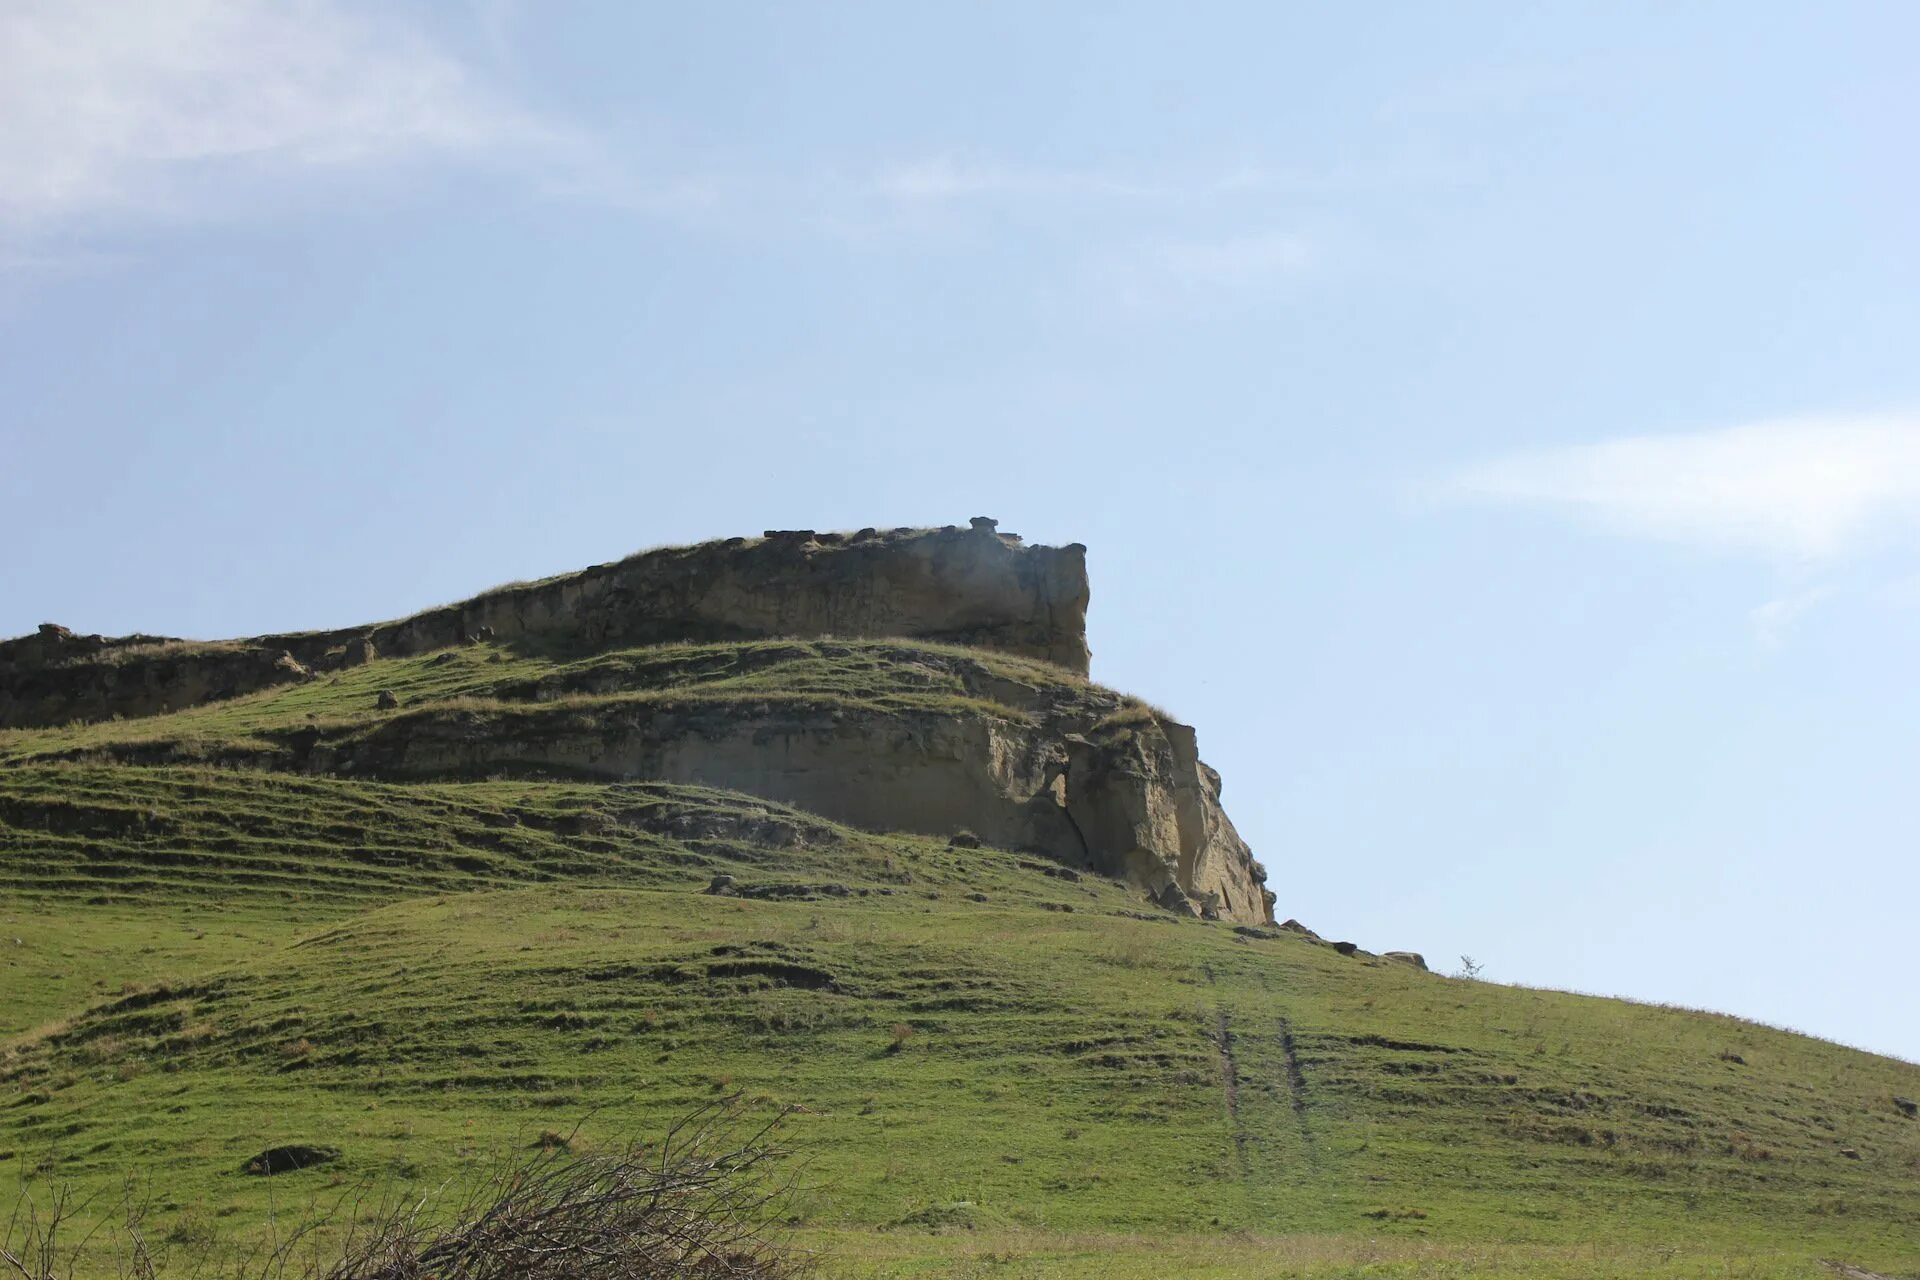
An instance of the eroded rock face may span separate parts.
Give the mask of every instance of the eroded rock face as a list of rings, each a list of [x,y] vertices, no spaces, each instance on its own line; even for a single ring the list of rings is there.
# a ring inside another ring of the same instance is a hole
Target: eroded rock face
[[[858,827],[950,837],[964,830],[997,847],[1028,850],[1139,885],[1168,908],[1252,925],[1272,921],[1264,874],[1220,806],[1220,777],[1198,759],[1193,729],[1098,686],[1052,676],[1031,684],[962,655],[925,651],[884,655],[886,663],[932,663],[961,678],[968,696],[938,710],[887,711],[853,700],[593,698],[628,692],[620,663],[588,663],[568,674],[497,686],[494,707],[430,705],[408,710],[392,691],[381,691],[366,709],[393,713],[370,723],[261,730],[242,743],[187,748],[154,734],[99,748],[158,762],[174,751],[217,762],[391,779],[525,774],[706,784],[781,801]],[[540,583],[515,586],[382,626],[212,644],[76,636],[57,626],[0,646],[0,726],[27,726],[171,711],[342,668],[481,640],[589,654],[672,640],[722,641],[833,636],[938,641],[1044,660],[1082,675],[1088,668],[1084,547],[1028,547],[981,516],[964,528],[823,534],[801,529],[649,553]]]
[[[1079,833],[1104,869],[1146,887],[1163,905],[1245,923],[1271,922],[1273,896],[1264,889],[1265,873],[1238,834],[1220,803],[1221,781],[1217,773],[1198,759],[1194,729],[1156,714],[1137,725],[1091,738],[1069,734],[1065,805]]]
[[[251,644],[206,646],[147,636],[116,638],[77,635],[53,624],[45,624],[36,635],[0,644],[0,728],[56,725],[74,721],[157,715],[311,678],[313,673],[283,649]]]
[[[689,783],[748,792],[865,828],[947,836],[964,829],[999,847],[1027,850],[1140,885],[1168,908],[1247,924],[1270,923],[1273,896],[1264,889],[1265,874],[1221,808],[1219,776],[1196,758],[1193,730],[1156,714],[1119,726],[1068,732],[1069,720],[1026,723],[985,714],[937,715],[786,708],[751,714],[731,708],[646,705],[614,710],[557,708],[511,715],[510,727],[495,712],[424,710],[333,741],[315,735],[292,742],[300,768],[352,776],[431,778],[530,772],[562,776]]]
[[[389,624],[196,646],[190,677],[174,652],[171,669],[141,670],[163,657],[142,652],[155,638],[75,637],[60,628],[0,644],[0,725],[16,727],[148,714],[251,691],[277,680],[268,669],[282,652],[303,668],[321,672],[382,657],[408,657],[483,637],[581,652],[672,641],[720,641],[788,637],[906,638],[971,646],[1047,661],[1084,676],[1090,666],[1084,621],[1089,594],[1083,546],[1027,546],[983,518],[968,528],[827,534],[801,530],[653,551],[542,582],[512,586]]]
[[[324,668],[361,640],[384,656],[406,656],[442,648],[486,632],[504,644],[529,639],[584,651],[671,641],[716,641],[833,636],[852,638],[898,637],[966,645],[1040,659],[1085,675],[1089,660],[1084,628],[1088,593],[1083,546],[1031,547],[991,529],[947,529],[847,536],[806,531],[770,531],[760,540],[737,539],[646,553],[543,582],[504,588],[405,620],[370,628],[265,637],[255,643],[284,647],[304,662]]]

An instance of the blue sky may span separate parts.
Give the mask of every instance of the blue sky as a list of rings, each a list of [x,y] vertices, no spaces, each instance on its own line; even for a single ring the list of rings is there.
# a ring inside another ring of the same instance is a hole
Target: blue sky
[[[814,5],[85,3],[14,0],[0,26],[0,633],[52,620],[90,631],[220,636],[375,619],[653,545],[781,527],[947,523],[986,513],[1033,540],[1089,544],[1095,674],[1195,722],[1235,819],[1270,869],[1281,913],[1373,948],[1416,948],[1447,969],[1468,952],[1495,978],[1724,1009],[1920,1060],[1914,933],[1920,800],[1920,166],[1913,163],[1920,11],[1906,4]]]

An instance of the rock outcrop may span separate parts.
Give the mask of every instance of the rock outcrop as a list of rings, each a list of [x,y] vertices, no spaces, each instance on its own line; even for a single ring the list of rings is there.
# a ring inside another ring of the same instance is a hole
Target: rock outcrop
[[[1089,592],[1083,546],[1027,546],[983,517],[967,528],[864,530],[849,534],[770,530],[763,536],[657,550],[539,582],[512,585],[395,622],[333,631],[276,635],[218,644],[161,641],[154,637],[82,638],[53,627],[76,643],[48,643],[41,635],[0,643],[0,728],[152,714],[293,679],[293,667],[323,672],[381,657],[409,657],[484,636],[502,643],[578,652],[672,641],[720,641],[783,637],[899,637],[977,647],[1047,661],[1084,676],[1090,663],[1084,624]],[[276,667],[283,653],[294,666]]]
[[[312,673],[284,648],[252,643],[200,644],[144,635],[116,638],[77,634],[55,624],[43,624],[35,635],[0,643],[0,728],[55,725],[72,721],[151,716],[312,678]]]
[[[786,708],[744,713],[736,706],[646,704],[617,709],[556,707],[510,717],[483,710],[429,710],[397,716],[366,732],[293,735],[294,767],[327,774],[407,779],[526,774],[617,780],[648,779],[729,789],[773,799],[860,827],[947,836],[964,831],[999,847],[1030,851],[1137,884],[1167,908],[1244,923],[1270,923],[1273,896],[1264,889],[1266,875],[1221,808],[1219,775],[1198,760],[1192,729],[1154,713],[1067,733],[1056,719],[1027,723],[981,714],[958,716]]]
[[[365,681],[349,715],[274,719],[257,713],[247,733],[225,741],[192,727],[176,741],[156,726],[117,740],[94,735],[74,751],[155,762],[180,759],[388,780],[524,775],[700,784],[778,800],[851,825],[1010,848],[1136,884],[1167,909],[1254,926],[1273,920],[1263,872],[1223,811],[1220,776],[1199,760],[1194,730],[1143,704],[1086,682],[1084,548],[1027,547],[980,517],[969,528],[842,535],[770,530],[764,538],[653,552],[545,582],[507,588],[384,626],[214,644],[75,636],[58,627],[0,646],[0,724],[31,725],[160,713],[298,680]],[[400,696],[370,664],[482,641],[535,658],[450,700]],[[887,672],[894,682],[847,694],[767,683],[795,646],[731,642],[816,637],[805,659]],[[708,641],[715,647],[684,659],[635,648],[661,640]],[[1042,660],[1052,667],[988,658],[982,650]],[[713,691],[698,683],[717,664]]]
[[[659,550],[545,581],[500,588],[464,602],[374,627],[258,638],[254,645],[285,649],[305,664],[323,669],[363,643],[381,656],[407,656],[454,645],[483,634],[497,641],[589,650],[675,641],[718,641],[786,637],[897,637],[966,645],[1047,661],[1084,676],[1089,666],[1084,619],[1089,595],[1083,546],[1024,546],[1016,536],[999,534],[989,522],[973,528],[841,534],[770,530],[759,540],[741,539]]]

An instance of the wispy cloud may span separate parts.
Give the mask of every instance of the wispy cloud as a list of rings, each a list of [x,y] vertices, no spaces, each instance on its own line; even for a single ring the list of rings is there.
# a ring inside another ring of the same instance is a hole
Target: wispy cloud
[[[1883,539],[1920,535],[1920,414],[1876,417],[1808,417],[1685,434],[1628,437],[1595,444],[1522,453],[1463,468],[1444,479],[1442,489],[1455,498],[1541,507],[1617,533],[1718,550],[1749,553],[1792,564],[1820,564],[1868,548]]]
[[[243,216],[285,207],[288,192],[324,198],[343,175],[415,175],[435,162],[500,171],[548,196],[727,236],[822,236],[886,246],[909,236],[968,249],[1015,222],[1063,240],[1060,258],[1107,291],[1154,303],[1263,285],[1310,263],[1310,245],[1284,228],[1290,202],[1322,181],[1244,161],[1223,169],[1129,171],[961,152],[931,152],[872,168],[835,169],[828,157],[768,157],[672,143],[673,130],[598,130],[541,115],[515,102],[499,82],[516,65],[516,29],[529,19],[519,0],[472,0],[432,19],[467,23],[458,33],[369,0],[0,0],[0,273],[50,274],[119,257],[124,233],[174,221]]]
[[[161,0],[135,4],[80,0],[21,0],[0,13],[0,231],[13,237],[110,219],[201,212],[227,193],[217,180],[238,169],[274,173],[398,162],[437,154],[468,157],[547,145],[555,139],[540,123],[490,93],[469,68],[418,30],[376,9],[353,9],[325,0]]]

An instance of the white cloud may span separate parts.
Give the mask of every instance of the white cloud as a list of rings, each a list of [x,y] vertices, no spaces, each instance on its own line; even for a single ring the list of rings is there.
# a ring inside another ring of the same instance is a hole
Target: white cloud
[[[1920,416],[1798,418],[1687,434],[1629,437],[1595,444],[1517,454],[1463,469],[1447,478],[1442,489],[1457,498],[1536,506],[1565,513],[1606,530],[1711,549],[1751,553],[1791,563],[1828,561],[1861,550],[1885,537],[1911,537],[1920,530]]]
[[[529,19],[522,0],[471,0],[454,10],[479,63],[467,61],[420,16],[376,0],[0,0],[0,272],[51,273],[100,260],[116,233],[157,223],[272,212],[294,198],[337,192],[344,174],[412,172],[435,160],[493,168],[534,184],[544,194],[720,232],[760,237],[797,231],[860,240],[998,233],[1007,217],[1072,232],[1079,265],[1135,297],[1158,300],[1266,280],[1306,265],[1309,247],[1296,236],[1270,231],[1210,241],[1183,237],[1198,219],[1218,225],[1224,206],[1238,207],[1259,226],[1262,210],[1301,179],[1244,164],[1223,174],[1132,174],[935,152],[875,171],[745,169],[646,135],[604,134],[539,118],[500,93],[483,69],[513,67],[516,29]]]
[[[112,218],[197,211],[218,204],[227,193],[207,181],[235,165],[276,173],[396,162],[436,154],[468,156],[545,145],[554,140],[536,121],[491,96],[467,67],[420,32],[373,8],[355,9],[324,0],[17,0],[0,15],[0,232],[35,233]]]

